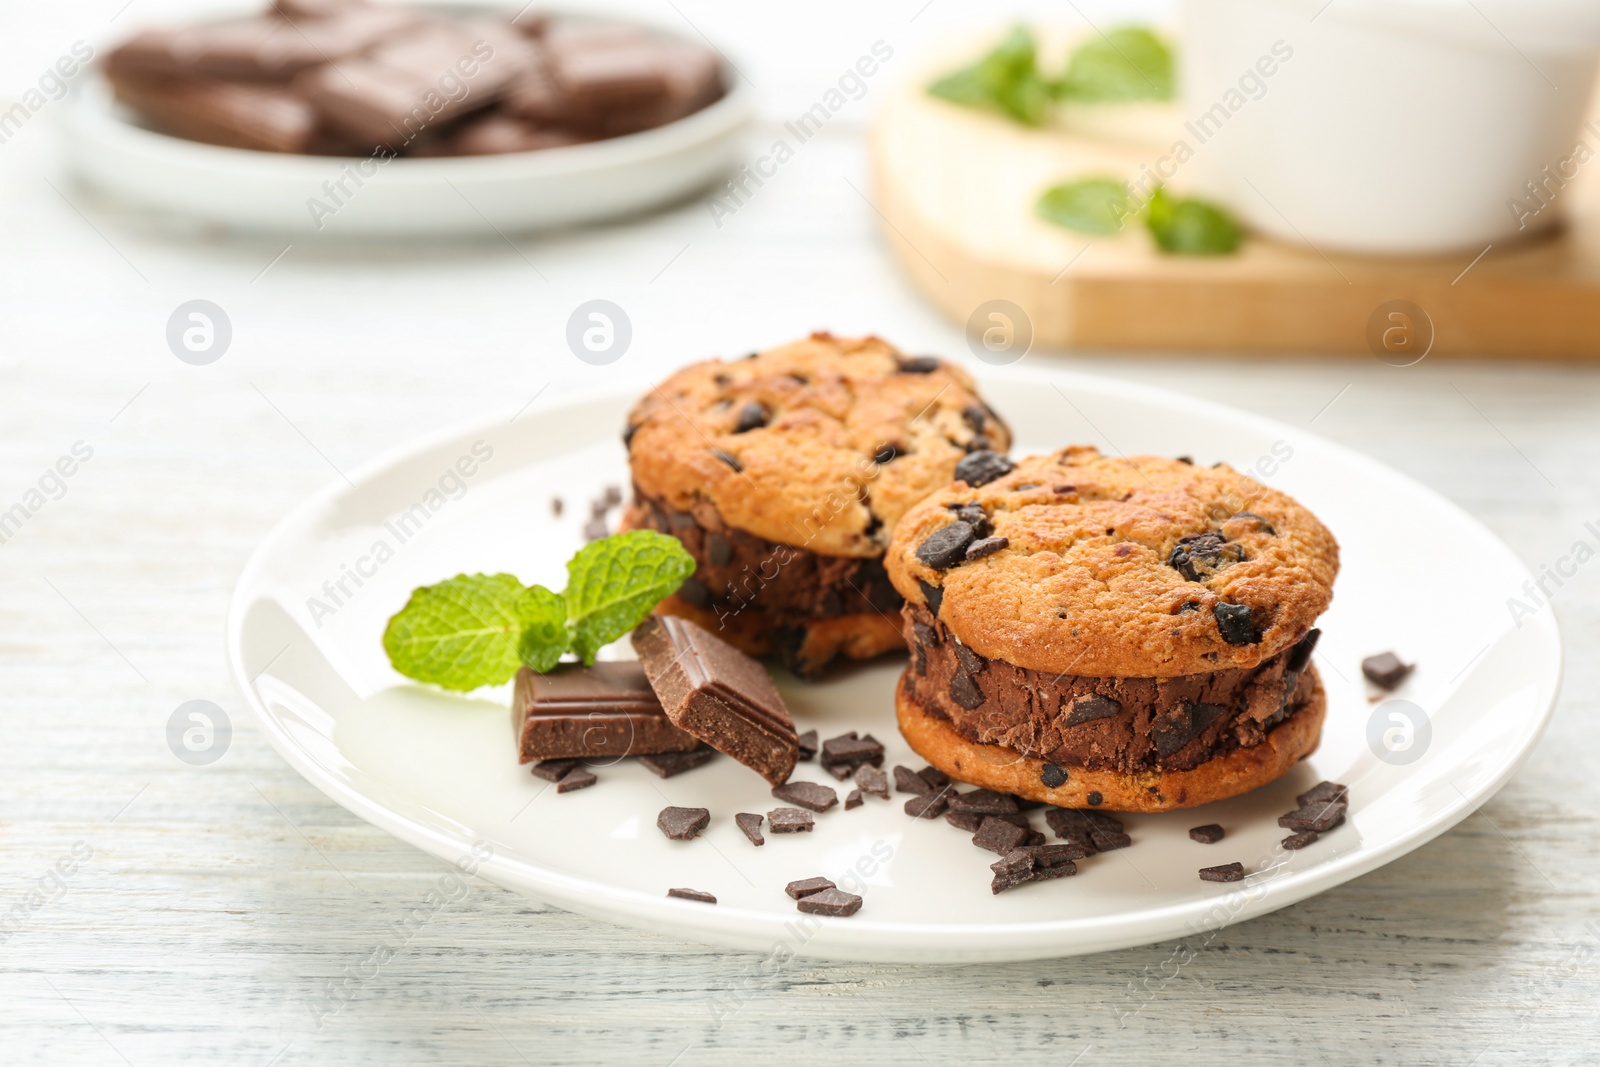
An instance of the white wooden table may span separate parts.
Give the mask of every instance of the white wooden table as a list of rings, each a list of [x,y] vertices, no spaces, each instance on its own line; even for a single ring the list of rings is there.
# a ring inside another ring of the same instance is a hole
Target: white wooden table
[[[961,355],[965,345],[899,279],[877,234],[854,115],[837,121],[720,229],[702,202],[620,227],[542,238],[410,246],[294,245],[151,227],[63,181],[44,117],[0,149],[0,512],[21,501],[63,454],[93,450],[0,549],[0,1063],[560,1063],[939,1062],[1017,1057],[1053,1062],[1478,1063],[1594,1062],[1600,1042],[1600,608],[1600,567],[1585,567],[1555,597],[1571,660],[1556,722],[1520,775],[1481,812],[1419,852],[1345,887],[1221,933],[1178,968],[1172,943],[1079,959],[964,968],[797,963],[769,977],[743,956],[613,927],[540,906],[485,883],[442,909],[375,974],[362,963],[432,888],[445,866],[356,819],[298,778],[255,733],[225,675],[220,637],[231,584],[250,551],[277,517],[336,472],[430,430],[519,403],[549,381],[555,392],[662,373],[689,358],[740,352],[818,328],[878,332],[907,347]],[[1401,370],[1374,361],[1126,358],[1079,353],[1029,356],[1186,391],[1315,428],[1404,470],[1479,515],[1537,568],[1564,553],[1600,513],[1600,371],[1587,367],[1426,362]],[[617,301],[634,319],[634,349],[610,368],[581,365],[561,341],[568,311],[593,296]],[[172,308],[199,296],[224,306],[236,331],[228,354],[207,368],[180,364],[162,337]],[[232,713],[233,744],[214,766],[189,767],[167,749],[167,717],[188,699],[211,699]],[[719,1024],[707,1003],[734,990],[747,999]],[[350,991],[340,1011],[315,1016],[331,982]]]

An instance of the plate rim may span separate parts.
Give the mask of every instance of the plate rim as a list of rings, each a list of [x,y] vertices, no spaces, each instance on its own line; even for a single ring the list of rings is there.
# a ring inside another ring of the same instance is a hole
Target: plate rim
[[[1555,612],[1542,612],[1534,621],[1553,655],[1548,698],[1521,744],[1472,792],[1461,791],[1439,811],[1384,845],[1350,851],[1304,871],[1266,877],[1212,897],[1158,905],[1115,916],[1066,917],[1005,924],[924,922],[886,924],[859,918],[829,921],[794,954],[830,959],[891,962],[1022,960],[1089,954],[1149,944],[1174,936],[1172,924],[1187,918],[1190,933],[1225,900],[1245,898],[1218,929],[1272,912],[1346,883],[1406,855],[1451,829],[1489,800],[1520,770],[1548,727],[1558,702],[1565,669],[1565,650]],[[348,481],[333,479],[303,499],[269,529],[243,566],[230,597],[225,637],[229,677],[267,742],[308,782],[351,813],[439,859],[465,855],[473,844],[387,806],[320,768],[265,707],[241,658],[247,592],[279,544],[314,511],[355,486],[414,457],[504,421],[498,416],[459,420],[393,446],[351,469]],[[620,925],[663,916],[662,906],[684,908],[663,932],[671,936],[745,948],[756,939],[778,944],[786,935],[785,921],[767,912],[719,905],[714,911],[548,868],[497,852],[482,862],[478,873],[498,885],[568,910]],[[971,368],[981,387],[985,379],[1085,387],[1121,399],[1182,408],[1268,434],[1291,428],[1297,440],[1311,440],[1346,464],[1383,472],[1467,524],[1498,547],[1521,576],[1533,577],[1525,562],[1494,531],[1455,502],[1399,470],[1336,441],[1262,415],[1159,387],[1057,366]],[[648,385],[649,378],[630,376],[626,381],[536,401],[523,412],[627,401]],[[892,942],[909,936],[945,939],[982,935],[990,941],[981,952],[938,943],[917,951],[899,951]],[[1096,939],[1083,934],[1103,925],[1112,936]],[[1065,937],[1081,942],[1068,948],[1054,944]]]

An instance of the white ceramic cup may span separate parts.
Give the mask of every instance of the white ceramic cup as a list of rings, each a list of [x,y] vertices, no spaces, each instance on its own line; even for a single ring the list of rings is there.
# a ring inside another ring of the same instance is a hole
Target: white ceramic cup
[[[1584,125],[1600,46],[1600,2],[1582,0],[1183,0],[1181,59],[1186,138],[1195,155],[1184,167],[1192,191],[1225,203],[1260,233],[1321,248],[1397,254],[1471,250],[1545,230],[1563,216],[1563,189],[1583,166],[1600,166],[1600,126]]]

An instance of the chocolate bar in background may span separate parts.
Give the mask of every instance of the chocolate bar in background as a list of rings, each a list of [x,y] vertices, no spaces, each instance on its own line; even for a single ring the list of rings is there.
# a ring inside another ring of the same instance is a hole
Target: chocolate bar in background
[[[360,7],[329,18],[294,20],[271,15],[214,22],[178,29],[145,30],[115,50],[125,70],[152,75],[213,77],[237,81],[285,83],[309,69],[339,62],[420,21],[415,13],[399,8]]]
[[[292,20],[328,17],[346,12],[352,9],[370,7],[368,0],[275,0],[271,8],[272,13]]]
[[[480,115],[468,117],[444,134],[425,143],[420,140],[413,143],[412,155],[419,157],[470,156],[533,151],[585,142],[592,139],[572,132],[555,129],[547,129],[494,109]]]
[[[245,84],[190,78],[140,78],[110,76],[118,99],[159,123],[167,131],[190,140],[228,147],[286,153],[316,154],[319,127],[316,113],[304,99],[278,86]]]
[[[638,662],[601,662],[592,667],[566,666],[542,675],[522,667],[516,676],[511,716],[522,764],[545,759],[618,757],[689,751],[699,747],[698,739],[676,728],[669,720]]]
[[[762,664],[692,622],[673,616],[651,616],[633,631],[632,642],[654,691],[673,724],[758,772],[774,787],[784,785],[798,759],[798,738],[789,711]]]

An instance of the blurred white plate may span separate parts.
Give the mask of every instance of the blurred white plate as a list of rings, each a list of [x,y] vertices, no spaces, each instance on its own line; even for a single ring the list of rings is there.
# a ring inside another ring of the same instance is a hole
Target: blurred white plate
[[[1321,750],[1284,779],[1245,797],[1172,814],[1125,817],[1134,846],[1082,862],[1078,876],[990,895],[990,855],[944,821],[911,820],[899,798],[819,815],[815,832],[749,844],[731,817],[777,806],[761,779],[727,758],[663,782],[630,760],[597,770],[599,785],[561,796],[516,763],[506,688],[460,697],[409,684],[389,668],[379,642],[384,623],[415,587],[464,571],[506,571],[559,588],[589,507],[606,484],[628,484],[619,431],[634,393],[560,402],[415,444],[316,494],[282,521],[253,556],[236,588],[228,628],[229,668],[266,737],[304,777],[354,813],[451,862],[480,849],[483,875],[500,884],[586,915],[740,949],[876,961],[1025,959],[1092,952],[1194,934],[1274,910],[1353,878],[1414,849],[1463,819],[1508,780],[1538,737],[1552,708],[1561,668],[1557,625],[1548,610],[1512,625],[1505,598],[1519,594],[1528,572],[1503,544],[1452,504],[1382,465],[1302,430],[1185,397],[1080,375],[1011,369],[983,374],[985,395],[1016,429],[1019,455],[1087,440],[1110,452],[1155,452],[1256,470],[1315,510],[1341,540],[1344,564],[1317,657],[1331,703]],[[904,660],[894,657],[811,684],[778,678],[801,729],[872,731],[889,746],[888,765],[916,760],[893,726],[891,691]],[[1322,777],[1350,784],[1351,819],[1303,852],[1282,852],[1276,817]],[[819,873],[839,881],[855,868],[866,883],[862,912],[806,930],[783,886]],[[1358,661],[1388,648],[1419,665],[1397,696],[1414,704],[1369,703]],[[666,804],[709,807],[710,829],[694,842],[668,842],[653,824]],[[1239,860],[1253,874],[1234,886],[1200,882],[1197,868]],[[1187,828],[1212,821],[1227,828],[1227,840],[1207,847],[1188,839]],[[665,898],[671,886],[714,892],[718,906]],[[814,763],[801,765],[796,777],[837,784]],[[562,518],[552,516],[553,495],[566,502]]]
[[[740,136],[754,115],[754,95],[730,64],[723,74],[730,91],[721,100],[677,122],[632,135],[541,151],[488,156],[388,160],[358,188],[346,177],[345,188],[355,190],[332,215],[313,213],[311,199],[329,200],[323,184],[337,181],[359,158],[288,155],[201,144],[148,129],[128,109],[117,103],[99,70],[91,71],[66,110],[66,155],[79,179],[142,209],[198,219],[233,230],[366,237],[480,235],[578,225],[631,214],[686,198],[732,170],[741,154]]]

